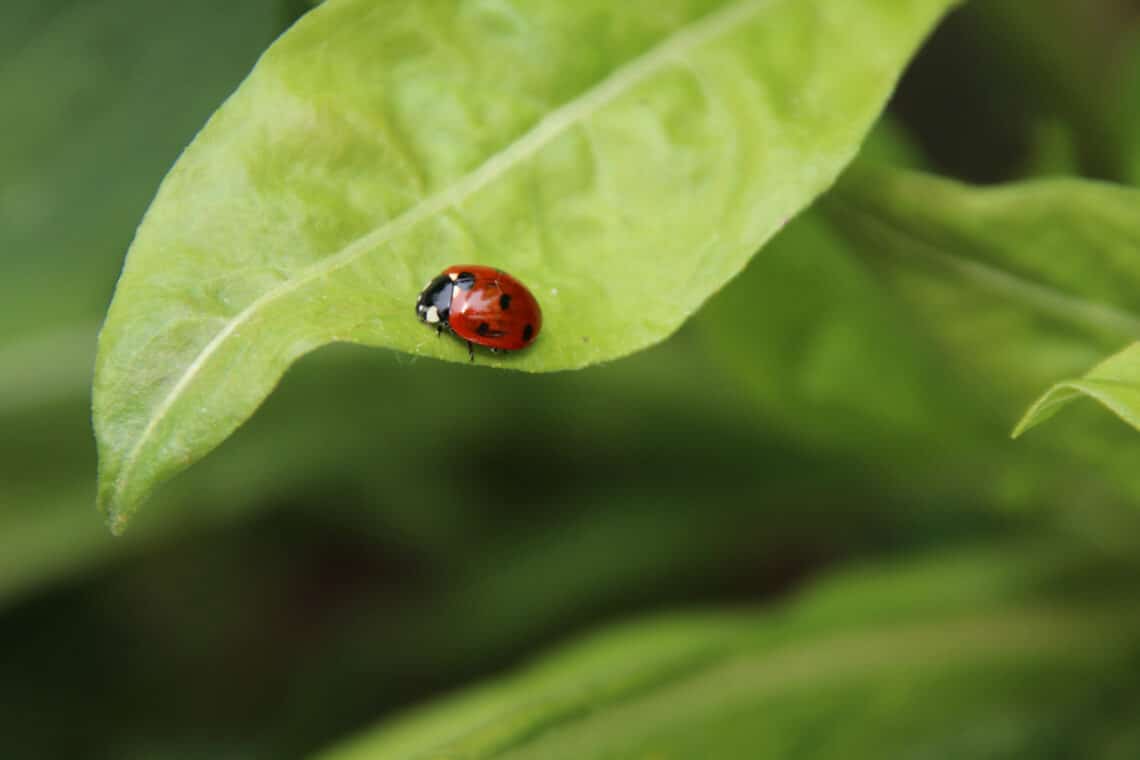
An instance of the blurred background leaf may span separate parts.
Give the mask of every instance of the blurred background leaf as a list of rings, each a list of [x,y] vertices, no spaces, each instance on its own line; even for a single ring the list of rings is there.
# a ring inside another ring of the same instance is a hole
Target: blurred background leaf
[[[141,0],[110,0],[94,3],[47,0],[8,3],[0,43],[0,86],[10,118],[0,145],[0,176],[4,176],[0,207],[0,251],[5,269],[0,288],[5,318],[0,321],[0,340],[54,335],[54,330],[95,329],[104,312],[125,249],[157,183],[176,155],[279,31],[284,19],[276,0],[256,0],[235,6],[216,0],[162,9]]]
[[[863,257],[907,311],[907,320],[919,327],[960,378],[959,387],[974,394],[965,405],[1010,431],[1032,399],[1055,380],[1080,373],[1140,334],[1135,289],[1127,285],[1140,271],[1140,237],[1135,226],[1140,216],[1140,194],[1133,190],[1099,183],[1060,180],[980,190],[919,174],[869,167],[849,172],[821,209],[854,243]],[[1091,480],[1118,490],[1121,497],[1134,504],[1140,495],[1140,474],[1133,465],[1140,443],[1114,422],[1086,414],[1072,417],[1045,445],[1056,451],[1051,468],[1035,465],[1020,471],[1024,484],[1036,490],[1034,501],[1062,500],[1071,503]],[[1020,468],[1010,468],[1008,446],[995,439],[994,461],[1012,478]]]
[[[1140,748],[1140,738],[1129,711],[1140,699],[1136,683],[1140,607],[1131,584],[1114,582],[1124,569],[1059,544],[1010,545],[909,560],[885,567],[858,566],[837,578],[825,580],[788,607],[763,614],[747,612],[661,617],[595,635],[522,671],[382,725],[372,734],[322,756],[331,760],[378,760],[409,757],[530,758],[795,756],[817,758],[944,757],[1124,757]],[[1104,709],[1108,699],[1126,710]]]
[[[1103,505],[1137,501],[1140,477],[1133,465],[1137,445],[1125,431],[1087,414],[1072,416],[1063,432],[1024,449],[1010,447],[1007,434],[1039,388],[1091,364],[1130,335],[1133,294],[1123,283],[1136,253],[1126,231],[1113,237],[1107,224],[1111,217],[1127,227],[1134,192],[1103,187],[1090,188],[1091,195],[1108,194],[1085,227],[1033,227],[1036,220],[1069,214],[1082,220],[1078,199],[1046,189],[1023,202],[1014,188],[992,196],[910,174],[863,165],[851,171],[817,209],[794,222],[707,310],[701,326],[719,361],[745,389],[764,417],[816,450],[823,448],[874,469],[880,477],[927,499],[941,492],[998,506],[1101,510]],[[1040,293],[1047,276],[1071,293],[1073,308],[1040,313]],[[868,146],[867,161],[890,152],[882,133]],[[984,260],[1004,267],[983,278],[971,267]],[[950,239],[953,253],[932,253],[929,240]],[[1100,312],[1112,313],[1114,293],[1123,316],[1099,321]],[[763,303],[764,319],[742,320],[741,317]],[[1003,276],[1017,287],[1007,290],[991,286]],[[1055,213],[1033,207],[1056,204]]]

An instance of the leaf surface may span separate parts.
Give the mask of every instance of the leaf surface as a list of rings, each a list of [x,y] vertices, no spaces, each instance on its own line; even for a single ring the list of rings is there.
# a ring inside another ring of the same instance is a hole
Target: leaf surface
[[[1135,227],[1137,192],[1109,184],[1065,180],[979,188],[868,163],[867,159],[912,160],[880,131],[878,142],[813,209],[794,220],[741,275],[712,300],[696,321],[714,359],[748,394],[765,419],[810,445],[861,463],[899,493],[920,493],[927,508],[959,511],[964,503],[1009,509],[1067,513],[1085,523],[1097,523],[1104,539],[1125,546],[1136,531],[1123,525],[1140,499],[1135,433],[1087,404],[1056,419],[1054,430],[1011,446],[1008,434],[1031,401],[1060,378],[1077,377],[1138,334],[1133,331],[1137,282],[1129,227]],[[762,312],[754,323],[734,318],[750,308]]]
[[[666,616],[604,631],[513,674],[397,718],[323,756],[327,760],[382,760],[386,758],[547,758],[799,756],[817,758],[933,756],[1031,756],[1060,742],[1072,742],[1071,755],[1086,756],[1102,732],[1128,731],[1128,720],[1063,732],[1053,729],[1060,717],[1097,708],[1097,685],[1112,681],[1113,667],[1128,668],[1129,641],[1140,625],[1140,613],[1124,583],[1101,588],[1094,603],[1086,595],[1101,576],[1100,561],[1074,556],[1057,546],[1008,546],[999,549],[948,554],[900,566],[864,567],[819,585],[785,611]],[[1120,687],[1127,683],[1135,668],[1118,671]]]
[[[1016,437],[1047,420],[1059,411],[1062,407],[1079,398],[1086,397],[1095,400],[1135,428],[1140,429],[1140,343],[1132,345],[1098,365],[1082,377],[1058,383],[1033,404],[1012,433]]]
[[[880,0],[854,5],[844,0],[686,0],[501,3],[455,0],[414,3],[341,0],[320,5],[273,45],[235,95],[222,107],[170,172],[137,233],[100,339],[93,414],[100,449],[99,502],[117,531],[153,486],[198,459],[248,418],[296,357],[328,342],[347,341],[465,362],[466,350],[455,341],[436,339],[411,313],[421,285],[446,265],[464,262],[493,264],[529,283],[544,307],[544,333],[530,350],[507,357],[479,356],[480,363],[538,372],[574,368],[630,354],[668,336],[787,220],[827,187],[854,153],[915,47],[951,2],[947,0]]]
[[[1104,355],[1118,351],[1120,344],[1140,339],[1140,190],[1081,180],[1044,180],[983,189],[909,172],[861,166],[848,173],[824,206],[831,218],[858,243],[868,261],[874,262],[900,296],[927,321],[929,331],[958,358],[962,371],[988,379],[989,403],[1005,408],[1038,393],[1041,386],[1059,378],[1079,376]],[[1056,389],[1037,405],[1017,431],[1042,420],[1079,385],[1128,420],[1136,374],[1135,352],[1131,348],[1098,366],[1084,379]]]

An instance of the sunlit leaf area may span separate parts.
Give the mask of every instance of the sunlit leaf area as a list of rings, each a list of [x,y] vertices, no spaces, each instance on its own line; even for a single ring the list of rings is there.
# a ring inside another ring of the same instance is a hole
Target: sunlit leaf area
[[[1132,0],[200,0],[6,0],[0,14],[0,758],[136,759],[855,760],[1140,759],[1140,5]]]

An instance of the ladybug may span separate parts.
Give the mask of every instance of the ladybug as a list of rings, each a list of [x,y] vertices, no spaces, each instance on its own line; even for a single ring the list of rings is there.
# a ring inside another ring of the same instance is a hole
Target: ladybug
[[[524,348],[531,344],[541,330],[542,316],[539,304],[526,286],[510,275],[492,267],[476,265],[450,266],[426,285],[416,301],[416,314],[421,321],[436,327],[438,335],[446,329],[467,342],[470,359],[474,361],[474,343],[494,351],[512,351]]]

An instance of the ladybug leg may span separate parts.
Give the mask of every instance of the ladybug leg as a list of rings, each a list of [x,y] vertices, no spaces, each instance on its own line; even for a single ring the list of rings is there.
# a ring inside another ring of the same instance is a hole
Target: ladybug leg
[[[499,353],[501,349],[494,347],[489,347],[490,352],[495,353]]]
[[[470,361],[474,362],[475,357],[473,348],[473,344],[469,341],[467,341],[467,345],[469,353]]]
[[[443,326],[441,322],[436,326],[437,330],[437,337],[441,336],[443,330]]]

